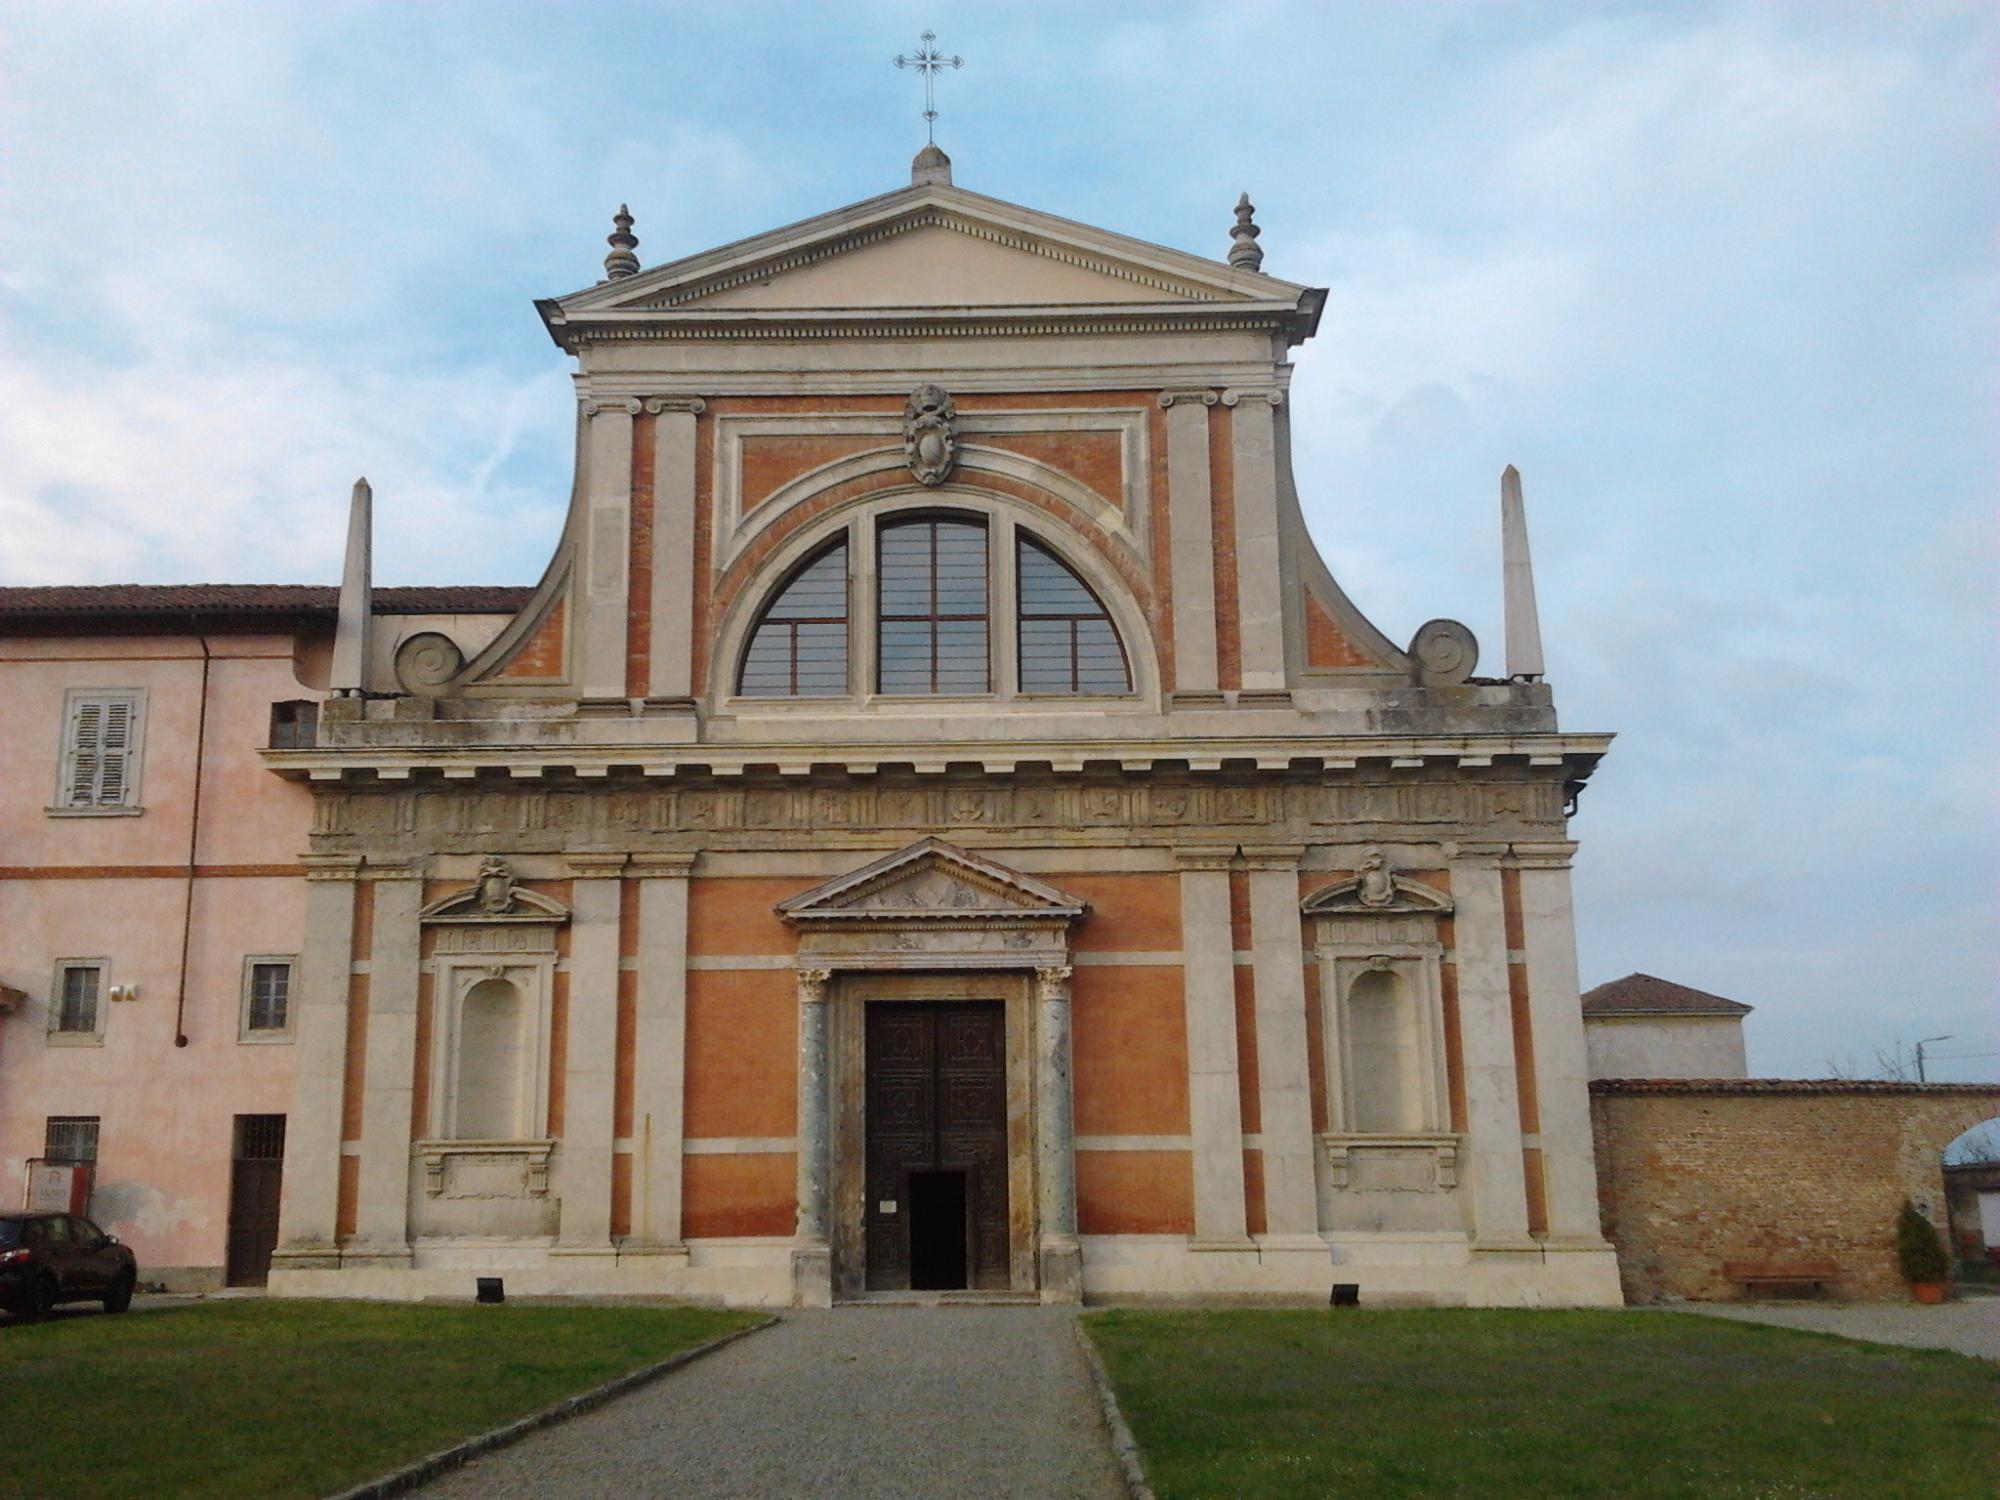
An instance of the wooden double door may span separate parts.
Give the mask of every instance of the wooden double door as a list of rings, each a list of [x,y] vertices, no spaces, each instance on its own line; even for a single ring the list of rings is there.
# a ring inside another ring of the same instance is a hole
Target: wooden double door
[[[1009,1280],[1008,1144],[1005,1007],[999,1001],[868,1003],[865,1009],[865,1198],[863,1218],[868,1290],[981,1288],[1006,1289]]]

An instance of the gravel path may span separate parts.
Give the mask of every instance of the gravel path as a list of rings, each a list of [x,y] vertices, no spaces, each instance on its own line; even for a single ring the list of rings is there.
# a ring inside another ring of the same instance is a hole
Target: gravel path
[[[2000,1297],[1978,1296],[1930,1307],[1913,1303],[1843,1304],[1795,1302],[1679,1304],[1679,1311],[1830,1333],[1885,1344],[1944,1349],[2000,1361]]]
[[[1124,1494],[1067,1310],[1029,1307],[851,1307],[828,1312],[788,1312],[782,1322],[584,1416],[549,1429],[413,1492],[427,1500],[505,1500],[530,1496],[772,1500],[896,1500],[900,1497],[1021,1497],[1034,1500],[1123,1500]]]

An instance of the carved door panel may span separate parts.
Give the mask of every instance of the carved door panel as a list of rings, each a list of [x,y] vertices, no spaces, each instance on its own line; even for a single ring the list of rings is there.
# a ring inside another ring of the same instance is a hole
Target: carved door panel
[[[911,1285],[911,1173],[944,1170],[965,1173],[968,1228],[965,1262],[968,1285],[1003,1289],[1009,1284],[1004,1007],[997,1002],[876,1004],[866,1006],[866,1200],[864,1206],[866,1284],[870,1290],[906,1289]]]

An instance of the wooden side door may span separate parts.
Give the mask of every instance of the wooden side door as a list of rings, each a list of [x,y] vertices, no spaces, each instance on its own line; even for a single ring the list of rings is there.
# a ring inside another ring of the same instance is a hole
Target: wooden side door
[[[282,1179],[285,1115],[242,1115],[236,1117],[226,1255],[226,1283],[232,1286],[266,1285],[277,1241]]]

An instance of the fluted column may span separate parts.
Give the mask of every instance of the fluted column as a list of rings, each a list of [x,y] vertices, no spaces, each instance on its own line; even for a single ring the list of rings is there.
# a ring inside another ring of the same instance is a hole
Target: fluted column
[[[799,1016],[797,1134],[797,1217],[792,1260],[794,1303],[800,1306],[825,1306],[831,1303],[831,1257],[829,1239],[830,1174],[829,1035],[828,995],[832,972],[824,968],[801,968],[796,973]]]
[[[317,1269],[338,1266],[337,1220],[347,1026],[359,857],[334,855],[305,855],[307,888],[298,1013],[294,1045],[296,1070],[293,1098],[287,1121],[277,1269]]]
[[[408,1215],[421,934],[422,864],[371,868],[374,900],[357,1203],[356,1241],[342,1257],[349,1263],[365,1258],[375,1264],[409,1264]]]
[[[1040,1281],[1045,1298],[1068,1301],[1081,1298],[1081,1251],[1077,1240],[1070,986],[1073,970],[1067,966],[1048,966],[1035,970],[1038,1013],[1037,1146],[1041,1232]]]

